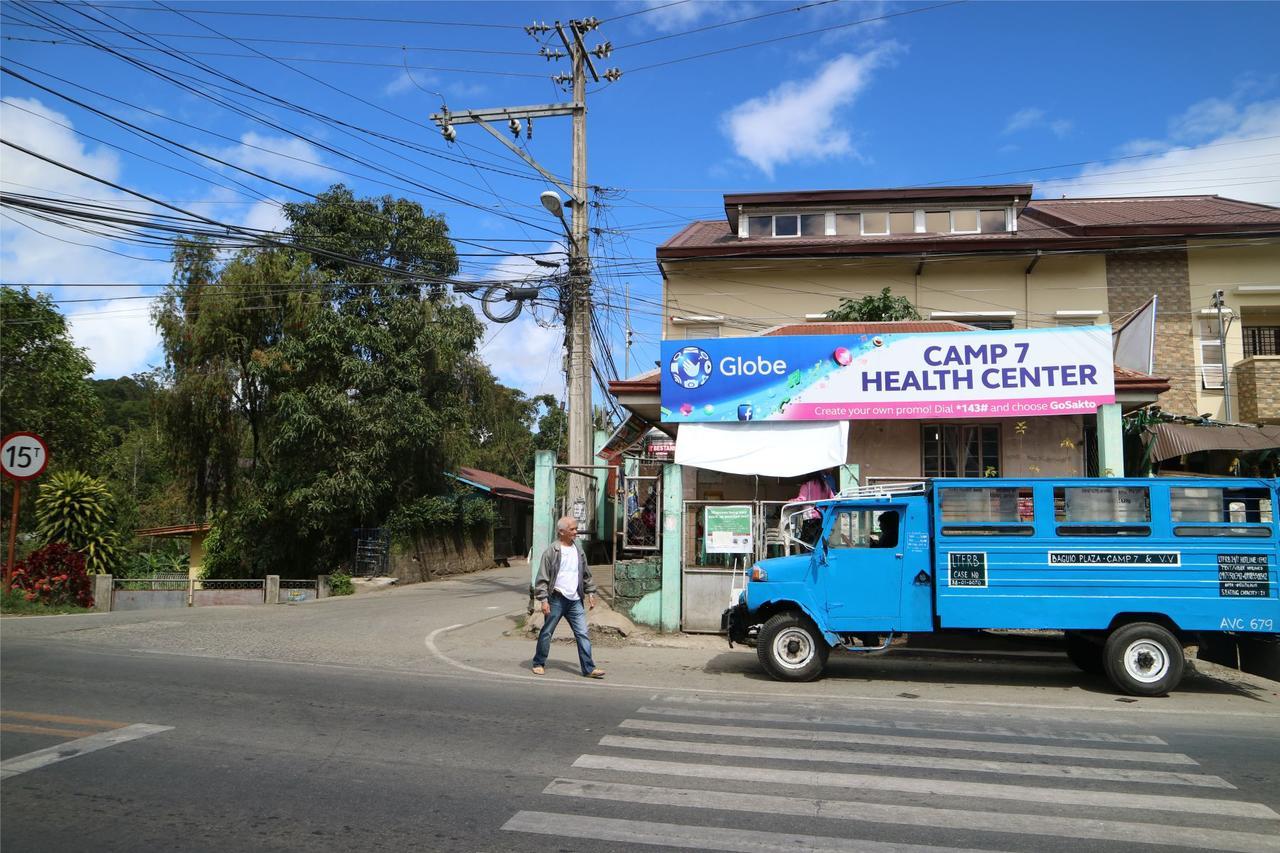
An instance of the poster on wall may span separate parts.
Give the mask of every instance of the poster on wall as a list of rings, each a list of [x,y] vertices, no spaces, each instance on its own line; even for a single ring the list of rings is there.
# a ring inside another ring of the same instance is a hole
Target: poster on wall
[[[945,333],[770,336],[662,342],[661,415],[663,422],[687,422],[1024,417],[1088,413],[1115,401],[1111,332],[1108,326]]]
[[[733,554],[752,553],[754,546],[752,528],[752,508],[748,505],[705,506],[704,514],[705,552],[709,554]]]

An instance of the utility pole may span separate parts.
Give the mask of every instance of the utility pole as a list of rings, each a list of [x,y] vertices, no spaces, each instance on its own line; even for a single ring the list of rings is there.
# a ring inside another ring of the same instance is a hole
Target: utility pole
[[[602,77],[614,83],[622,74],[616,67],[599,75],[591,58],[606,59],[613,48],[607,41],[588,51],[583,39],[585,34],[600,27],[598,18],[590,17],[551,25],[535,23],[524,30],[536,40],[554,31],[565,49],[542,47],[538,53],[551,61],[568,57],[572,64],[571,73],[555,75],[551,80],[561,86],[572,85],[572,102],[451,112],[446,108],[431,116],[448,142],[456,138],[454,125],[479,124],[569,197],[571,223],[567,225],[568,276],[561,300],[566,325],[568,417],[568,465],[571,470],[566,483],[566,508],[570,514],[579,515],[579,530],[589,530],[588,514],[594,505],[590,492],[594,479],[589,468],[593,463],[593,431],[591,327],[591,277],[589,243],[586,125],[586,97],[587,73],[598,83]],[[518,140],[524,119],[528,137],[532,137],[532,118],[571,115],[572,119],[572,166],[569,187],[496,129],[490,122],[505,120],[512,135]],[[553,192],[544,194],[544,205],[564,221]],[[547,195],[554,197],[547,205]]]
[[[1224,297],[1224,290],[1219,289],[1214,292],[1212,306],[1217,309],[1218,338],[1222,363],[1224,399],[1224,420],[1229,423],[1233,422],[1229,361],[1226,346],[1226,333],[1227,329],[1224,317],[1225,302]]]

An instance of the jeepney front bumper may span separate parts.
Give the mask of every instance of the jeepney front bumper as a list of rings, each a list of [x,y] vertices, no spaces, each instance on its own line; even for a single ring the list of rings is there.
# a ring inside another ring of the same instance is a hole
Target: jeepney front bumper
[[[721,631],[727,634],[730,649],[736,643],[744,645],[754,645],[754,638],[747,605],[742,602],[723,611],[721,619]]]

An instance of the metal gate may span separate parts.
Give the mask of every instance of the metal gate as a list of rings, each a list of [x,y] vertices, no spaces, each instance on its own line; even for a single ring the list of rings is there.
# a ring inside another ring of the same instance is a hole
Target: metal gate
[[[719,633],[722,611],[736,601],[738,593],[745,588],[747,571],[756,560],[804,551],[806,546],[798,540],[804,515],[814,502],[705,500],[683,502],[681,533],[681,630],[692,633]],[[706,550],[702,516],[705,506],[751,506],[752,514],[753,546],[751,553],[737,555],[708,554]]]

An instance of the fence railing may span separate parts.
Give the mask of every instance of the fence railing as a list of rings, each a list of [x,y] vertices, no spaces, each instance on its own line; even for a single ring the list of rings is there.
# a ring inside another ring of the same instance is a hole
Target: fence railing
[[[109,576],[99,576],[99,592],[95,593],[99,610],[135,610],[203,606],[296,603],[328,596],[327,575],[314,580],[282,579],[275,575],[262,579],[196,579],[181,575],[157,575],[151,577],[114,579]]]

